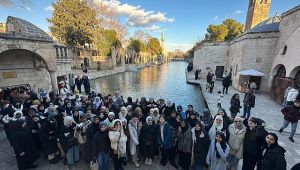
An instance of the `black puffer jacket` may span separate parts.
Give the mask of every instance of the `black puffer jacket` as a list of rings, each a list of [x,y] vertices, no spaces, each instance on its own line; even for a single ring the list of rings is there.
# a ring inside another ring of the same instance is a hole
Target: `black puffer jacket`
[[[286,151],[284,148],[278,145],[274,145],[276,146],[266,147],[263,150],[264,153],[262,159],[262,170],[286,170],[286,162],[284,154]]]

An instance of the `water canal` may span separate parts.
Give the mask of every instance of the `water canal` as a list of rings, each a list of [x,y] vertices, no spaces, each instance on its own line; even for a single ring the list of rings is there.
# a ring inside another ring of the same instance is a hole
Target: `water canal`
[[[195,110],[201,113],[205,106],[201,91],[199,86],[192,85],[186,84],[185,70],[188,64],[184,62],[172,62],[170,63],[166,63],[160,66],[149,67],[143,68],[135,72],[127,72],[92,80],[91,83],[92,89],[99,90],[106,93],[114,94],[115,91],[119,91],[125,99],[130,96],[134,99],[144,97],[148,98],[153,96],[156,101],[160,97],[166,100],[170,100],[176,103],[176,105],[182,105],[185,110],[188,104],[192,104]]]

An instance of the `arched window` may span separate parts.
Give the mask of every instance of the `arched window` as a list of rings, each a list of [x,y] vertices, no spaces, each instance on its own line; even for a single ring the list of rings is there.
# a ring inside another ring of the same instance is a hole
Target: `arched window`
[[[282,65],[281,65],[278,70],[276,74],[276,75],[277,78],[281,78],[286,76],[286,70],[284,66]]]
[[[300,85],[300,70],[296,73],[295,77],[294,82],[299,85]]]

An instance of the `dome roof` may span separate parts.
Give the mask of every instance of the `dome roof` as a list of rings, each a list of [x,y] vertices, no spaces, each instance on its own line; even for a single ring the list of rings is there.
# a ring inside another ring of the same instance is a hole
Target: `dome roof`
[[[24,37],[36,40],[53,41],[51,37],[45,32],[44,31],[33,24],[27,21],[16,17],[8,16],[6,26],[7,24],[7,28],[6,32],[11,33],[9,32],[13,32],[17,35],[24,36]]]
[[[248,33],[255,33],[272,32],[278,32],[279,30],[279,26],[281,18],[277,13],[275,16],[265,20],[265,21],[262,22],[257,25],[253,28],[248,31]]]

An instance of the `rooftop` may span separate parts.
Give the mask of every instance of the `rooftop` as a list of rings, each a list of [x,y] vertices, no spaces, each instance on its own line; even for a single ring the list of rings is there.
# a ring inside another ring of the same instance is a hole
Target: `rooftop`
[[[279,30],[279,26],[281,18],[279,14],[276,14],[275,16],[265,20],[265,21],[262,22],[257,25],[253,28],[248,31],[247,33],[257,33],[274,32],[278,32]]]

